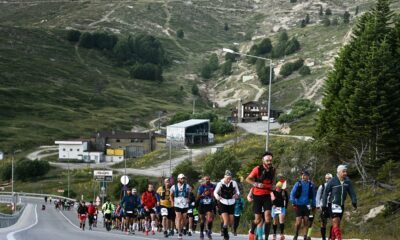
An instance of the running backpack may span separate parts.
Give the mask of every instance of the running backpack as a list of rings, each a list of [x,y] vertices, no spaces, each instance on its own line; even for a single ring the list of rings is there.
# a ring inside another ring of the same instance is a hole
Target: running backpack
[[[298,186],[296,190],[295,197],[295,198],[299,199],[297,198],[300,198],[302,191],[302,186],[301,181],[298,181]],[[308,181],[309,185],[308,198],[311,199],[313,198],[312,188],[312,184],[311,181]]]
[[[188,194],[187,185],[186,182],[183,186],[182,193],[183,191],[183,196],[184,198],[188,198]],[[179,191],[178,184],[175,184],[174,195],[174,197],[178,197],[179,193]]]
[[[96,211],[96,207],[95,209],[94,205],[89,205],[88,210],[88,214],[90,215],[94,215]]]
[[[256,178],[256,181],[262,183],[263,183],[263,181],[267,179],[271,181],[270,182],[271,184],[275,176],[275,169],[276,168],[272,167],[267,172],[263,165],[259,165],[258,168],[258,174]]]

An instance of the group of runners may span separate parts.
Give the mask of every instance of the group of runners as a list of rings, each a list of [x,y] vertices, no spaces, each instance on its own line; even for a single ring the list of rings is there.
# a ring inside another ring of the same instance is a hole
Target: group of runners
[[[143,231],[145,235],[153,235],[159,232],[166,238],[177,235],[178,239],[182,239],[184,235],[191,236],[199,224],[199,239],[212,239],[214,216],[219,216],[221,224],[219,230],[224,239],[228,240],[230,236],[229,229],[236,235],[245,202],[239,189],[238,183],[232,179],[232,173],[226,169],[223,178],[217,184],[213,184],[209,176],[204,176],[195,194],[193,187],[188,184],[183,174],[178,174],[176,183],[172,184],[170,178],[165,178],[156,191],[153,184],[148,184],[147,190],[140,195],[135,188],[128,190],[119,203],[115,205],[108,200],[101,207],[104,217],[104,223],[108,231],[113,227],[129,234],[134,234],[138,231]],[[272,239],[285,240],[285,215],[290,203],[296,215],[294,240],[298,240],[300,235],[305,240],[311,239],[313,221],[318,212],[321,224],[320,228],[322,240],[326,240],[327,224],[331,218],[332,226],[329,231],[331,240],[342,239],[340,225],[347,193],[351,196],[353,208],[357,208],[356,196],[351,182],[347,176],[347,167],[343,165],[338,165],[336,177],[329,173],[325,177],[325,183],[318,187],[309,179],[310,174],[306,171],[302,171],[300,180],[295,183],[289,194],[286,181],[277,171],[273,164],[273,156],[271,152],[265,152],[262,157],[261,164],[255,167],[247,177],[245,181],[252,186],[247,196],[247,200],[252,203],[254,218],[251,224],[248,239],[268,239],[272,228]],[[89,230],[92,227],[97,211],[92,202],[87,207],[85,203],[80,204],[78,211],[81,227],[84,231],[86,216],[89,216]],[[278,225],[280,234],[277,239]]]

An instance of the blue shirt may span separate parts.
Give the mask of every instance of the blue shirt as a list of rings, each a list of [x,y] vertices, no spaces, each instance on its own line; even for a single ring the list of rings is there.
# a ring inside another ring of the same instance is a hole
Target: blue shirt
[[[296,195],[297,189],[299,186],[299,182],[296,183],[293,188],[290,194],[290,202],[294,205],[304,205],[304,206],[308,205],[315,206],[316,202],[316,196],[315,185],[311,182],[310,181],[304,182],[306,181],[301,181],[302,190],[299,198],[296,198]],[[312,196],[311,201],[310,203],[309,195],[309,191],[312,191]],[[309,189],[310,187],[310,182],[311,184],[311,189]]]

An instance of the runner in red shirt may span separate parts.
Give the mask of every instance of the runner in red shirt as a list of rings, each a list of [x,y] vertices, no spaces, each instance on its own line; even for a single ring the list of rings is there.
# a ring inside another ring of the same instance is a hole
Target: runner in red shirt
[[[271,212],[272,204],[271,197],[272,187],[275,179],[276,169],[272,165],[272,160],[273,156],[271,152],[265,152],[262,157],[262,164],[255,167],[245,180],[253,186],[253,211],[255,215],[255,219],[252,224],[251,229],[249,235],[249,240],[255,239],[254,232],[258,224],[262,223],[262,217],[261,215],[264,209],[265,228],[264,231],[265,239],[268,239],[271,223]]]
[[[155,193],[153,184],[149,184],[148,186],[148,190],[142,194],[141,200],[144,208],[145,218],[145,233],[147,237],[149,231],[150,221],[151,219],[151,231],[152,235],[156,234],[154,230],[156,226],[155,217],[155,209],[157,202],[156,193]]]

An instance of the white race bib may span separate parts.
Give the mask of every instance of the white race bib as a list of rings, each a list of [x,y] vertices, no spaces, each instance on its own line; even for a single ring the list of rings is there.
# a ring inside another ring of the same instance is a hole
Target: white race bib
[[[193,211],[193,209],[188,209],[188,213],[192,213]]]
[[[274,211],[275,214],[281,214],[282,210],[281,207],[276,207]]]
[[[132,214],[134,212],[132,211],[127,211],[128,214]]]
[[[194,216],[194,220],[197,221],[199,220],[199,217],[198,216]]]
[[[213,199],[207,198],[205,199],[203,199],[203,204],[210,204],[212,200]]]
[[[310,211],[311,209],[311,205],[307,205],[307,207]]]
[[[340,205],[332,204],[332,213],[342,213],[343,211]]]
[[[161,215],[164,216],[168,216],[168,209],[166,208],[161,208]]]

